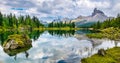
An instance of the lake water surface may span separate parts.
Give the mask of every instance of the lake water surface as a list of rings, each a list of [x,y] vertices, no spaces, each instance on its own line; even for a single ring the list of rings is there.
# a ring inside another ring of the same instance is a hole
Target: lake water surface
[[[32,41],[32,47],[27,50],[16,54],[11,56],[12,55],[10,55],[3,50],[2,44],[5,38],[3,37],[6,37],[8,33],[6,34],[0,34],[0,44],[1,42],[0,49],[0,63],[80,63],[82,58],[85,58],[90,56],[96,53],[97,53],[98,50],[102,48],[106,49],[111,48],[115,46],[120,46],[120,43],[119,42],[107,39],[91,39],[85,36],[86,33],[92,33],[89,31],[84,31],[78,30],[80,31],[64,32],[60,31],[56,31],[52,32],[53,31],[38,32],[34,32],[28,35],[31,37]]]

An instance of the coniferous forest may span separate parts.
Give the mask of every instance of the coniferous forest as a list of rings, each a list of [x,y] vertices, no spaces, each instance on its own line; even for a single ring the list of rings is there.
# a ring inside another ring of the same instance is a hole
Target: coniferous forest
[[[120,40],[120,14],[118,14],[116,18],[109,19],[104,21],[105,22],[99,22],[99,21],[91,26],[91,28],[93,28],[95,30],[100,31],[95,33],[89,34],[87,34],[88,37],[93,38],[108,38],[114,40]]]
[[[16,15],[11,13],[7,15],[5,15],[0,12],[0,29],[22,29],[22,28],[26,29],[39,28],[46,28],[46,27],[49,28],[63,28],[67,27],[71,28],[75,28],[75,23],[70,21],[71,22],[52,22],[48,24],[49,25],[45,27],[41,22],[40,21],[36,16],[30,17],[30,15],[22,16],[23,15],[17,16]]]
[[[116,18],[108,19],[103,22],[99,22],[99,21],[93,25],[91,27],[95,29],[103,29],[111,27],[118,28],[120,28],[120,14],[118,14]]]
[[[2,29],[4,29],[2,28],[9,29],[13,28],[11,29],[15,28],[19,28],[23,27],[30,28],[35,28],[33,27],[38,28],[41,26],[42,28],[44,25],[40,23],[39,19],[36,17],[35,16],[31,17],[29,15],[23,16],[19,16],[18,18],[15,14],[14,16],[11,12],[9,15],[3,15],[0,11],[0,28]]]
[[[55,27],[59,28],[62,27],[66,27],[75,28],[75,23],[70,21],[71,22],[65,22],[67,21],[63,22],[55,22],[49,23],[48,27]]]

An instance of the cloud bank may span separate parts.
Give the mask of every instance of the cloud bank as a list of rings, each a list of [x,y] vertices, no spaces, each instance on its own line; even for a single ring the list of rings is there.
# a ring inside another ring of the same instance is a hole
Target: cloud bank
[[[10,12],[18,15],[22,14],[23,15],[30,14],[31,16],[35,16],[34,15],[39,17],[40,18],[44,20],[48,18],[48,20],[50,20],[55,19],[59,17],[64,18],[62,17],[74,18],[80,15],[82,15],[86,16],[91,14],[94,8],[97,8],[103,11],[103,13],[104,11],[106,15],[111,16],[116,16],[119,12],[120,14],[120,0],[0,0],[1,1],[0,4],[0,10],[2,13],[9,14]]]

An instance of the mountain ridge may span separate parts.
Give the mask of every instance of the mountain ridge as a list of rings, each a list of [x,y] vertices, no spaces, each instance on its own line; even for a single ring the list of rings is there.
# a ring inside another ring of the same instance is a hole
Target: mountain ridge
[[[68,22],[72,21],[70,22],[75,22],[76,27],[85,27],[83,26],[87,27],[90,26],[95,23],[99,21],[99,22],[103,22],[107,19],[112,19],[114,17],[109,17],[106,15],[105,14],[103,11],[99,10],[96,8],[94,8],[93,13],[92,11],[91,15],[87,16],[81,16],[81,15],[76,18],[72,19],[66,18],[58,19],[54,19],[53,22],[61,22],[59,21],[66,22],[64,21]]]
[[[73,22],[86,21],[90,21],[95,22],[99,21],[103,22],[104,20],[109,19],[109,17],[105,15],[103,11],[99,10],[98,11],[96,7],[92,13],[92,15],[88,16],[79,16],[71,21]]]

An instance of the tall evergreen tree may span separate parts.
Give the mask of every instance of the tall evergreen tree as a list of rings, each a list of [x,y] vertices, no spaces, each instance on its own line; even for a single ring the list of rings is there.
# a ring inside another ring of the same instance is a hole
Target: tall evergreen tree
[[[1,12],[0,13],[0,26],[2,26],[3,22],[3,16]]]

